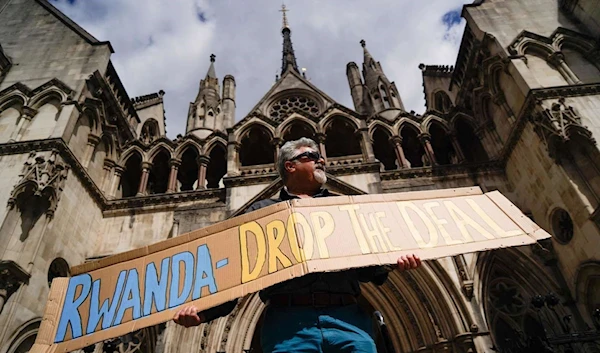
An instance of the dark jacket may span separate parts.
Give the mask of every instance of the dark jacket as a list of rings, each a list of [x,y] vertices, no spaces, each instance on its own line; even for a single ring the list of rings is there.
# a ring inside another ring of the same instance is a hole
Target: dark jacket
[[[320,273],[310,274],[280,283],[262,290],[259,294],[261,299],[265,302],[273,295],[280,294],[308,294],[314,292],[322,292],[346,294],[350,294],[356,296],[360,295],[360,282],[372,282],[378,285],[382,284],[387,280],[388,274],[387,270],[380,266],[373,266],[371,267],[352,269],[340,272]],[[246,211],[246,213],[284,201],[300,197],[289,193],[285,187],[280,192],[279,198],[275,199],[267,199],[259,201],[251,205]],[[207,310],[203,312],[206,321],[212,320],[230,313],[237,303],[237,299]],[[326,189],[321,189],[321,191],[312,197],[325,197],[334,196]]]

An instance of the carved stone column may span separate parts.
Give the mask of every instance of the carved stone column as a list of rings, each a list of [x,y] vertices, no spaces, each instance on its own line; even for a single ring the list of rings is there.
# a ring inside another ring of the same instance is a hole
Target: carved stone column
[[[227,176],[240,176],[239,159],[239,152],[241,144],[235,141],[228,141],[227,172]]]
[[[37,114],[37,110],[34,109],[27,106],[23,106],[21,115],[17,124],[16,128],[13,132],[8,142],[13,142],[21,140],[22,136],[29,126],[33,117]]]
[[[431,143],[431,135],[428,133],[423,133],[418,136],[420,141],[423,145],[424,149],[429,160],[431,165],[433,166],[437,165],[434,152]]]
[[[16,263],[12,261],[5,261],[3,259],[0,263],[0,313],[2,313],[3,307],[13,293],[14,294],[23,283],[27,284],[31,275]]]
[[[103,171],[99,186],[102,192],[107,193],[111,191],[106,189],[110,186],[110,176],[112,171],[115,166],[115,162],[113,160],[106,158],[103,162]]]
[[[121,177],[124,172],[124,168],[122,166],[116,165],[115,164],[114,171],[114,176],[112,180],[112,185],[111,183],[109,194],[110,198],[115,198],[118,187],[120,183]]]
[[[88,140],[84,154],[82,160],[82,164],[86,170],[88,166],[96,147],[100,141],[100,137],[91,133],[88,136]]]
[[[180,159],[172,158],[170,161],[171,170],[170,171],[167,190],[166,192],[169,193],[176,192],[177,190],[177,181],[178,169],[181,164],[181,160]]]
[[[146,195],[147,189],[147,185],[149,177],[150,170],[152,166],[152,162],[142,162],[142,173],[140,182],[137,195],[135,196],[141,196]]]
[[[325,144],[326,138],[326,134],[322,133],[317,133],[315,137],[316,137],[319,148],[319,151],[325,161],[325,163],[327,162],[326,149]]]
[[[398,136],[392,136],[389,140],[392,144],[394,147],[398,162],[399,162],[400,166],[401,169],[410,168],[408,161],[405,156],[403,151],[402,144],[402,137]]]
[[[449,134],[449,137],[454,150],[455,151],[458,163],[461,163],[465,161],[465,157],[463,152],[458,141],[457,135],[456,132],[452,132],[454,133]]]
[[[206,189],[205,183],[206,181],[206,176],[207,166],[210,160],[209,156],[202,155],[198,157],[199,168],[198,177],[197,191],[198,190],[202,190]]]
[[[581,84],[582,82],[570,68],[567,64],[564,58],[564,54],[561,52],[555,52],[548,57],[548,62],[554,65],[557,69],[565,78],[569,84]]]
[[[375,157],[372,144],[369,137],[368,130],[369,129],[365,126],[358,129],[357,132],[357,138],[360,138],[361,143],[362,147],[363,157],[365,162],[375,162]],[[360,122],[365,125],[364,121]]]
[[[275,165],[276,165],[278,161],[278,157],[280,149],[283,143],[283,140],[280,138],[273,138],[271,141],[271,143],[274,148],[274,161]]]

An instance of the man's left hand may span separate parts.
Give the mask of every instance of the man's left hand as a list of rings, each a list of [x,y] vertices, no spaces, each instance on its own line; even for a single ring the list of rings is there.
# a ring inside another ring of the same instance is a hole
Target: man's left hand
[[[399,257],[397,261],[397,267],[401,272],[404,271],[408,270],[415,269],[421,266],[421,262],[420,258],[416,255],[414,254],[410,254],[412,255],[407,255]]]

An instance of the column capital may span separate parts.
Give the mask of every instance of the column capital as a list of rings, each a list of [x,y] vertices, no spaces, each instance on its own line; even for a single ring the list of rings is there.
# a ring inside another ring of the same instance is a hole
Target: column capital
[[[100,138],[99,136],[92,133],[91,132],[88,136],[88,144],[95,146],[100,142]]]
[[[404,139],[400,136],[396,135],[395,136],[391,136],[389,139],[390,142],[396,145],[401,145],[403,140]]]
[[[283,143],[284,142],[282,138],[276,137],[270,141],[272,146],[281,146]]]
[[[200,165],[205,166],[207,166],[210,161],[210,157],[205,155],[200,155],[199,157],[198,155],[197,161]]]
[[[141,165],[143,170],[145,169],[147,170],[151,169],[153,165],[152,162],[147,161],[143,161]]]
[[[111,168],[115,166],[116,164],[112,159],[106,158],[105,157],[103,164],[104,167],[107,168]]]
[[[178,167],[180,166],[182,162],[181,159],[175,158],[171,158],[169,162],[170,166],[173,167]]]
[[[239,150],[241,147],[241,143],[236,141],[229,141],[228,144],[228,146],[232,146],[234,147],[236,151],[240,151]]]
[[[22,117],[24,117],[28,119],[29,120],[34,117],[37,113],[38,111],[35,109],[28,106],[23,106],[22,109]]]
[[[325,143],[326,138],[326,134],[322,132],[320,132],[315,134],[315,138],[318,140],[315,142],[320,143]]]
[[[418,135],[419,140],[423,141],[421,142],[431,141],[431,136],[430,134],[425,132]]]
[[[119,175],[119,176],[123,174],[125,170],[125,168],[124,167],[119,165],[115,165],[115,174]]]
[[[558,51],[556,51],[548,56],[547,58],[548,62],[557,66],[560,65],[565,62],[564,54],[562,52]]]

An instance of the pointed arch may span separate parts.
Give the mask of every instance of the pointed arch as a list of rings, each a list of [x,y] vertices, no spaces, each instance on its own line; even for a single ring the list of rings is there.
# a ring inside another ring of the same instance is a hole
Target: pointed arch
[[[54,101],[54,100],[58,101],[58,105],[59,105],[67,100],[67,95],[62,91],[56,88],[52,87],[39,93],[33,97],[29,100],[28,105],[32,108],[38,110],[49,101]]]
[[[592,312],[600,307],[600,298],[597,293],[600,293],[600,261],[590,261],[580,265],[576,272],[575,280],[576,296],[576,301],[581,304],[583,308],[582,312],[589,314],[594,313]]]
[[[473,125],[473,119],[461,115],[453,119],[454,128],[456,132],[457,140],[466,160],[473,163],[478,162],[484,162],[488,160],[488,156],[479,138],[476,134]]]
[[[362,155],[362,150],[359,140],[355,135],[357,131],[358,127],[351,119],[340,115],[337,115],[330,118],[324,126],[326,137],[325,144],[326,154],[328,158],[357,155]]]
[[[136,145],[131,145],[133,146],[128,147],[121,155],[117,163],[118,166],[124,167],[126,162],[133,154],[137,153],[141,157],[141,161],[148,161],[144,158],[145,154],[145,153],[140,147]]]
[[[203,149],[202,147],[199,143],[192,139],[185,139],[180,145],[176,147],[175,151],[173,152],[174,158],[179,159],[181,159],[184,152],[189,148],[191,148],[195,150],[197,155],[200,155]]]
[[[281,138],[284,142],[300,139],[298,138],[304,137],[309,138],[316,141],[316,125],[307,119],[299,117],[289,121],[286,121],[285,126],[282,127],[280,132]]]
[[[167,193],[170,172],[171,150],[166,146],[161,144],[156,146],[149,154],[149,159],[152,165],[149,172],[147,188],[148,194],[158,194]]]
[[[193,190],[197,184],[199,173],[200,164],[199,163],[200,150],[195,143],[190,142],[182,146],[177,157],[181,160],[177,175],[178,185],[177,191],[189,191]]]
[[[220,142],[214,142],[208,151],[209,161],[207,168],[206,176],[207,188],[219,188],[223,186],[221,181],[227,172],[227,150],[226,145]]]
[[[293,127],[299,125],[308,128],[307,131],[312,131],[313,136],[318,130],[318,126],[311,120],[299,114],[295,113],[287,119],[280,124],[275,131],[275,135],[276,137],[284,139],[284,137]],[[311,137],[309,136],[303,136],[306,137]]]
[[[147,160],[151,162],[152,162],[156,155],[162,151],[166,152],[167,155],[169,159],[172,158],[173,154],[173,150],[170,146],[163,142],[159,142],[159,143],[152,147],[147,153]]]
[[[5,100],[0,104],[0,143],[8,142],[11,137],[15,131],[18,125],[23,109],[25,101],[20,95],[15,95]]]
[[[454,148],[446,125],[441,123],[439,120],[435,119],[429,125],[428,131],[431,137],[431,144],[435,157],[437,163],[441,165],[453,164],[457,162],[457,154]]]
[[[420,134],[419,127],[412,123],[404,123],[399,127],[400,134],[399,134],[402,139],[402,147],[406,158],[411,167],[422,167],[430,163],[427,160],[425,150],[419,138]]]
[[[121,176],[119,188],[121,197],[131,197],[136,195],[138,191],[142,174],[142,169],[143,153],[137,148],[131,148],[125,155],[122,161],[122,165],[124,170]]]
[[[437,90],[432,94],[433,98],[432,100],[434,103],[434,109],[442,113],[446,113],[449,112],[452,106],[452,103],[450,98],[446,92],[442,90]]]
[[[417,130],[419,134],[423,132],[422,127],[416,122],[414,120],[407,117],[401,117],[394,125],[393,129],[399,136],[402,134],[402,130],[407,126],[411,126]]]
[[[385,171],[397,169],[400,164],[395,153],[394,147],[390,141],[392,135],[390,130],[382,124],[372,124],[371,134],[370,132],[375,157],[382,165]]]
[[[139,139],[145,144],[149,144],[151,143],[160,137],[160,130],[159,125],[157,120],[153,118],[149,118],[144,122],[140,131]]]
[[[251,123],[240,135],[241,144],[239,154],[241,166],[261,165],[274,163],[274,146],[272,145],[273,135],[271,130],[266,128],[263,124],[257,123]]]
[[[221,145],[227,148],[228,143],[226,139],[220,136],[214,136],[208,141],[206,143],[201,151],[203,155],[209,155],[211,150],[217,145]]]
[[[52,134],[61,110],[62,97],[59,95],[51,92],[42,97],[35,103],[30,106],[37,110],[36,114],[32,119],[23,135],[22,140],[31,140],[48,138]]]

